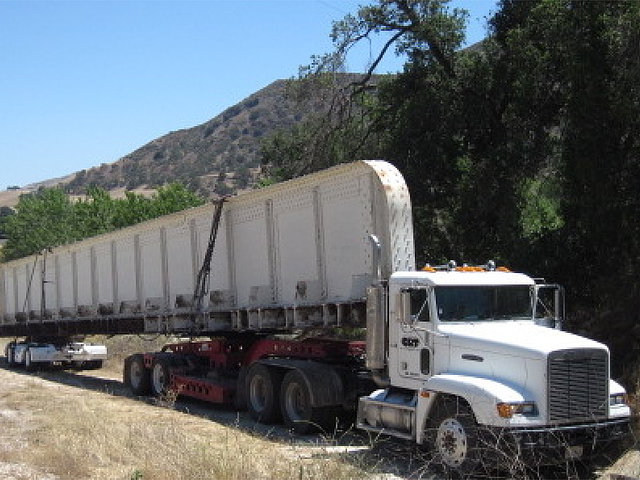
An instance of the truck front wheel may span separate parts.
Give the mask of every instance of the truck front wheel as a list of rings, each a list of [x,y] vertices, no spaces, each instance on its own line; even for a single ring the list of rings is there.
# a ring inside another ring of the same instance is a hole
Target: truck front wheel
[[[454,397],[441,398],[434,407],[434,414],[429,423],[425,438],[433,449],[433,463],[436,468],[449,474],[457,473],[464,477],[477,469],[481,462],[478,434],[478,428],[472,410],[464,400]]]
[[[262,423],[270,424],[278,421],[280,416],[279,399],[280,386],[282,379],[282,375],[280,371],[275,368],[270,368],[262,364],[256,363],[249,368],[246,378],[246,391],[247,407],[250,414],[253,419]]]
[[[124,382],[127,387],[129,387],[134,395],[141,396],[149,394],[150,390],[150,376],[149,371],[145,368],[143,355],[139,354],[135,354],[125,359],[124,372]]]

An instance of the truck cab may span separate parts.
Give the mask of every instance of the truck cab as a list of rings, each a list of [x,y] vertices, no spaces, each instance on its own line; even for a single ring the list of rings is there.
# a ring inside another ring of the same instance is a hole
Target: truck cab
[[[451,262],[443,267],[425,267],[422,271],[393,273],[385,287],[388,291],[388,311],[368,320],[368,326],[381,321],[389,326],[383,344],[367,348],[385,359],[384,367],[377,377],[386,380],[385,387],[360,400],[358,424],[362,428],[414,439],[417,443],[434,445],[438,462],[451,469],[466,469],[480,461],[480,444],[493,445],[503,444],[502,452],[529,454],[544,462],[587,456],[599,446],[625,434],[630,411],[624,400],[625,390],[610,378],[608,348],[601,343],[562,331],[563,293],[559,286],[540,284],[527,275],[498,268],[492,262],[482,266],[457,266]]]

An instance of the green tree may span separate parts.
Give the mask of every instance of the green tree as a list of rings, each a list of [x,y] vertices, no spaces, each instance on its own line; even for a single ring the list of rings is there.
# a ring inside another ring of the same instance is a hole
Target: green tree
[[[7,206],[3,206],[1,207],[0,208],[0,235],[4,234],[4,222],[6,219],[8,217],[15,214],[14,210],[11,208]]]
[[[205,200],[197,194],[190,190],[180,183],[172,183],[159,188],[153,195],[151,199],[152,208],[151,213],[154,217],[171,213],[192,207],[202,205]]]
[[[633,2],[547,1],[521,2],[501,1],[499,12],[492,21],[493,37],[510,72],[510,104],[516,113],[517,125],[527,125],[527,130],[541,133],[541,145],[522,143],[522,156],[529,156],[539,151],[544,154],[534,181],[527,184],[521,205],[521,218],[526,218],[525,232],[536,232],[513,257],[532,271],[541,264],[553,277],[566,285],[572,302],[571,323],[606,341],[619,359],[632,355],[630,345],[640,339],[617,334],[621,331],[632,331],[637,322],[640,302],[640,282],[635,272],[640,268],[640,201],[638,197],[640,170],[640,60],[637,47],[640,43],[640,4]],[[546,228],[540,228],[535,222],[546,217]],[[531,194],[536,191],[542,194],[542,200],[535,200]]]
[[[382,157],[392,161],[404,174],[413,198],[420,259],[434,261],[449,258],[469,258],[505,257],[520,220],[517,208],[518,185],[511,182],[513,175],[522,171],[514,163],[504,142],[506,118],[501,107],[504,95],[491,79],[493,71],[487,51],[458,52],[464,39],[465,11],[448,8],[447,3],[439,0],[419,1],[381,0],[334,24],[332,35],[337,50],[332,54],[315,59],[315,64],[303,70],[322,80],[330,75],[326,70],[337,69],[345,54],[353,45],[381,32],[387,32],[389,38],[365,75],[349,83],[349,101],[344,100],[345,89],[340,89],[339,109],[331,122],[321,119],[318,124],[330,123],[332,128],[315,128],[308,125],[276,137],[263,151],[265,160],[273,165],[276,176],[285,177],[315,170],[337,162],[369,157]],[[397,76],[372,83],[374,67],[392,48],[407,57],[404,71]],[[284,159],[284,165],[277,164],[277,158]]]
[[[337,164],[363,158],[378,158],[381,151],[380,138],[371,135],[371,112],[376,104],[376,96],[371,94],[383,77],[370,75],[352,75],[327,71],[328,68],[336,68],[336,61],[318,60],[313,67],[302,68],[303,76],[288,83],[287,95],[297,101],[299,111],[316,112],[320,113],[305,114],[305,120],[289,129],[280,130],[269,136],[261,143],[261,158],[264,170],[275,182],[288,179]]]
[[[42,249],[71,242],[77,238],[73,220],[73,205],[62,189],[54,188],[50,189],[43,189],[35,193],[22,195],[15,209],[16,213],[5,220],[5,229],[8,239],[3,249],[3,256],[5,260],[23,257],[38,252]]]
[[[9,260],[33,254],[45,248],[53,247],[128,226],[146,220],[194,206],[203,205],[204,199],[179,184],[171,184],[159,189],[151,198],[131,192],[125,192],[125,199],[112,199],[106,190],[95,187],[90,188],[86,199],[71,202],[61,188],[40,189],[37,193],[21,196],[14,215],[7,216],[3,224],[8,240],[3,250],[3,260]]]
[[[83,238],[111,231],[115,228],[116,202],[112,199],[107,191],[98,187],[89,187],[86,200],[79,200],[73,205],[74,221],[78,234],[78,238]]]
[[[418,259],[436,261],[451,257],[478,262],[493,257],[523,270],[552,277],[565,283],[573,303],[572,320],[602,337],[619,352],[632,350],[611,332],[632,331],[640,310],[640,199],[640,63],[640,2],[575,0],[501,1],[489,25],[488,39],[470,49],[459,50],[464,36],[464,12],[448,9],[446,1],[381,0],[334,24],[333,35],[335,52],[315,59],[304,73],[323,79],[329,72],[340,71],[345,52],[370,36],[386,31],[389,39],[372,63],[372,69],[360,80],[351,83],[351,100],[372,107],[360,110],[366,117],[363,138],[377,137],[382,155],[399,167],[407,180],[413,200]],[[341,160],[326,153],[341,148],[339,134],[326,135],[324,129],[308,126],[276,136],[265,148],[265,158],[275,166],[274,172],[284,177],[323,167],[322,162]],[[407,57],[403,72],[378,84],[373,98],[356,97],[373,91],[366,88],[379,59],[393,49]],[[340,114],[329,123],[334,131],[349,132],[353,116]],[[308,149],[315,141],[321,146]]]

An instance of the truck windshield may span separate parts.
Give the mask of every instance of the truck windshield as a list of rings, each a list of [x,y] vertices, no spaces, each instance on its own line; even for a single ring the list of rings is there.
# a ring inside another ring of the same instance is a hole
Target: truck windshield
[[[532,319],[532,313],[531,290],[529,286],[474,286],[436,287],[435,291],[438,315],[441,321],[482,321],[522,319]]]

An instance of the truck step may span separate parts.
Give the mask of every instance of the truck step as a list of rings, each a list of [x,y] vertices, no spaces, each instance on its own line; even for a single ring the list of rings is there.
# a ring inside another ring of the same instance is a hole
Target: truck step
[[[414,436],[405,432],[389,428],[381,427],[375,427],[363,422],[357,422],[357,428],[369,431],[391,436],[407,440],[414,440]]]

